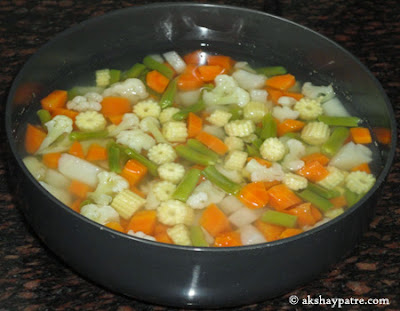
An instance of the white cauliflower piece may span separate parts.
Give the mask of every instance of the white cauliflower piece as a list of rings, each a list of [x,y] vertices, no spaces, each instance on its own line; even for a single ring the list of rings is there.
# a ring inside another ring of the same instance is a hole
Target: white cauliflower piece
[[[213,203],[217,204],[225,197],[225,193],[221,190],[214,186],[210,181],[206,180],[198,185],[194,190],[189,198],[188,197],[187,204],[191,207],[197,209],[202,209]],[[200,193],[206,194],[207,198],[203,195],[196,195]]]
[[[208,194],[204,192],[198,192],[190,195],[186,202],[187,205],[194,209],[202,209],[208,206]]]
[[[271,167],[268,168],[263,165],[259,164],[254,158],[247,163],[245,169],[249,174],[250,172],[250,178],[252,182],[260,182],[258,181],[264,182],[277,180],[278,181],[282,181],[285,175],[284,171],[283,171],[281,166],[277,163],[273,163]]]
[[[78,95],[73,98],[73,99],[68,101],[66,105],[68,109],[82,112],[85,111],[100,111],[102,107],[102,105],[100,104],[103,99],[102,95],[99,94],[95,92],[90,92],[82,96]]]
[[[122,131],[118,134],[116,138],[117,142],[130,148],[135,150],[140,153],[143,149],[148,150],[156,144],[154,138],[149,135],[138,129],[134,130],[128,130]]]
[[[181,110],[175,107],[170,107],[161,111],[160,115],[159,116],[159,120],[162,124],[170,121],[174,121],[173,119],[173,115],[174,115],[180,111]]]
[[[273,117],[277,119],[281,122],[287,119],[296,119],[298,118],[300,113],[297,111],[292,110],[292,109],[287,106],[281,106],[283,107],[277,106],[275,106],[272,111],[272,113]]]
[[[107,122],[104,116],[100,113],[96,111],[83,111],[85,112],[81,112],[76,116],[75,121],[76,126],[82,131],[87,132],[92,132],[99,131],[105,129]]]
[[[152,236],[146,234],[141,231],[135,232],[132,230],[130,230],[126,233],[129,235],[133,236],[147,240],[152,241],[156,241],[156,239]]]
[[[344,182],[346,175],[347,172],[341,170],[331,165],[326,168],[329,172],[329,173],[325,178],[317,182],[317,183],[325,188],[330,189],[332,189],[338,186]]]
[[[300,160],[306,153],[306,149],[303,143],[300,141],[296,139],[290,139],[286,142],[286,146],[287,146],[289,150],[288,154],[286,154],[282,162],[282,166],[287,169],[291,171],[296,171],[300,169],[304,166],[304,161]]]
[[[232,114],[226,111],[219,109],[215,109],[207,119],[210,123],[219,127],[221,127],[228,123],[229,120],[232,116]]]
[[[192,244],[190,237],[190,233],[188,228],[184,225],[183,224],[179,224],[175,226],[167,229],[167,233],[174,243],[178,245],[189,246],[193,245]]]
[[[277,103],[281,105],[281,106],[285,106],[290,108],[291,107],[296,104],[297,100],[292,97],[286,96],[282,96],[278,99]]]
[[[222,140],[224,140],[225,136],[225,132],[223,128],[213,125],[206,124],[205,126],[204,124],[202,131],[203,131],[210,134],[215,136]]]
[[[248,92],[238,86],[238,83],[231,77],[227,75],[219,75],[214,79],[216,86],[210,91],[205,90],[203,93],[203,99],[206,105],[210,106],[217,105],[236,104],[243,108],[250,100],[250,96]]]
[[[283,184],[284,184],[290,189],[296,191],[301,190],[306,188],[308,184],[308,182],[306,178],[296,174],[290,173],[286,173],[283,179]]]
[[[28,156],[23,159],[23,162],[26,167],[35,179],[39,181],[44,179],[46,175],[47,169],[46,165],[45,165],[35,157],[31,156]]]
[[[267,99],[268,97],[268,93],[266,90],[262,89],[252,89],[254,90],[250,90],[250,95],[251,101],[260,102],[264,103],[265,104],[270,107],[270,104]]]
[[[329,126],[322,122],[314,121],[316,122],[311,122],[305,125],[301,133],[301,139],[305,142],[311,145],[321,145],[326,142],[329,138],[330,134],[330,131]]]
[[[55,141],[62,135],[71,133],[73,129],[73,120],[70,118],[66,116],[62,115],[58,115],[54,117],[49,121],[45,123],[45,127],[46,127],[48,132],[46,137],[45,138],[37,151],[37,153],[41,153],[43,150],[49,146]]]
[[[354,144],[353,142],[349,142],[342,147],[332,158],[329,164],[343,170],[349,170],[363,163],[368,163],[372,161],[372,151],[367,147],[361,144]]]
[[[131,130],[136,129],[139,125],[139,120],[137,116],[133,113],[125,113],[122,118],[122,121],[116,126],[111,127],[113,128],[108,127],[109,136],[116,136],[121,132],[127,130]]]
[[[235,120],[228,123],[224,126],[225,131],[228,136],[245,137],[250,135],[254,133],[256,128],[255,123],[251,120]]]
[[[108,205],[112,201],[112,197],[116,194],[124,190],[129,188],[129,183],[126,179],[119,175],[113,172],[103,171],[97,174],[98,184],[94,192],[89,193],[88,197],[98,204],[103,205]]]
[[[178,200],[167,200],[169,201],[162,202],[157,210],[157,217],[160,222],[166,225],[174,226],[180,224],[192,225],[194,218],[194,213],[193,209],[188,206],[184,203]]]
[[[220,173],[232,181],[240,184],[241,182],[242,184],[243,180],[242,170],[234,170],[225,168],[223,165],[218,164],[214,166]]]
[[[110,222],[118,222],[120,221],[118,212],[113,208],[111,206],[105,205],[90,204],[86,204],[81,208],[80,213],[82,215],[100,224],[104,225]]]
[[[43,181],[39,181],[39,184],[45,189],[52,195],[67,206],[71,206],[71,205],[73,201],[71,194],[66,190],[61,188],[56,187],[47,183]]]
[[[244,166],[247,160],[248,154],[245,152],[236,150],[234,151],[229,153],[225,158],[224,162],[224,166],[226,169],[233,170],[241,170]]]
[[[159,176],[163,179],[171,182],[175,184],[176,184],[183,178],[185,173],[185,169],[182,164],[171,162],[169,163],[165,163],[159,166],[158,169]]]
[[[167,163],[172,162],[177,158],[177,155],[174,148],[170,145],[165,143],[161,143],[154,146],[150,148],[147,155],[149,159],[159,165]]]
[[[256,123],[261,121],[266,113],[268,112],[268,108],[266,107],[265,103],[253,101],[250,101],[243,109],[243,115],[244,119],[252,120],[252,121],[256,122]]]
[[[239,69],[232,74],[232,76],[237,82],[241,88],[248,90],[255,89],[259,89],[265,86],[266,77],[264,75],[260,74],[252,73],[242,69]]]
[[[162,202],[171,199],[172,195],[176,189],[176,185],[168,181],[157,181],[152,187],[152,191],[157,199]]]
[[[244,144],[243,140],[238,137],[233,136],[229,136],[225,138],[224,142],[228,147],[229,151],[240,150],[240,151],[244,149]]]
[[[356,171],[354,172],[350,172],[347,176],[345,180],[345,184],[348,189],[353,192],[359,194],[363,194],[367,192],[372,188],[375,183],[376,179],[375,178],[372,174],[367,173],[363,171]]]
[[[146,117],[153,117],[158,118],[160,114],[161,110],[161,108],[157,102],[152,99],[148,99],[146,100],[140,101],[136,104],[135,104],[133,108],[133,112],[141,119],[145,118]]]
[[[304,97],[297,102],[294,107],[294,110],[299,112],[299,115],[300,119],[307,120],[314,120],[318,118],[318,116],[322,115],[323,113],[323,109],[319,100],[310,98]]]
[[[307,82],[303,84],[302,89],[302,94],[307,97],[314,99],[316,99],[320,97],[331,98],[335,96],[334,89],[333,91],[332,85],[326,86],[316,86],[311,83],[311,82]]]
[[[165,143],[166,141],[160,130],[160,124],[157,118],[150,116],[143,118],[140,123],[140,129],[145,132],[149,132],[155,139],[158,143]]]
[[[166,140],[170,142],[185,142],[188,136],[187,128],[185,122],[177,121],[169,121],[171,122],[164,123],[162,129],[162,133]]]
[[[260,152],[262,157],[267,160],[272,162],[279,161],[283,158],[286,152],[286,150],[285,146],[278,138],[274,137],[270,137],[265,140],[260,147]]]
[[[148,97],[148,93],[145,86],[141,80],[135,78],[131,78],[124,81],[115,83],[103,91],[103,97],[112,96],[118,96],[127,98],[133,103],[135,103],[141,99],[144,99]]]

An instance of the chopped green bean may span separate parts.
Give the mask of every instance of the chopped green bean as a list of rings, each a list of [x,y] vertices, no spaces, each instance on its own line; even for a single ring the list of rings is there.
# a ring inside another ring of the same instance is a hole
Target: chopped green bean
[[[82,201],[79,206],[81,207],[79,208],[81,208],[86,205],[94,203],[90,200],[88,199],[83,201]]]
[[[200,247],[207,247],[209,246],[205,239],[204,234],[200,226],[193,226],[191,227],[190,228],[190,238],[193,245],[193,246]]]
[[[246,147],[248,155],[251,157],[259,157],[261,156],[259,151],[256,147],[251,145],[247,145]]]
[[[346,189],[344,193],[344,195],[348,205],[348,207],[350,207],[357,203],[363,196],[365,194],[358,194],[351,191],[347,189]]]
[[[239,106],[235,105],[231,105],[233,106],[227,111],[232,114],[231,118],[228,120],[231,121],[237,120],[242,118],[243,111],[242,110]]]
[[[205,109],[206,106],[205,105],[202,99],[200,99],[197,103],[187,107],[182,108],[181,110],[173,115],[173,119],[176,121],[180,121],[186,119],[188,115],[190,112],[194,113],[199,112]]]
[[[201,170],[192,168],[186,174],[183,178],[181,182],[180,182],[172,196],[173,199],[179,200],[183,202],[186,202],[190,195],[193,191],[195,188],[201,176]]]
[[[169,107],[173,104],[177,89],[177,79],[174,79],[170,81],[165,91],[162,95],[159,103],[161,107],[161,109],[164,109]]]
[[[322,197],[309,189],[306,189],[301,192],[297,194],[303,199],[310,202],[322,211],[324,212],[330,209],[333,205],[330,201]]]
[[[348,128],[344,127],[336,127],[329,138],[321,147],[321,152],[330,157],[334,156],[337,152],[342,146],[348,137],[350,132]]]
[[[308,189],[313,192],[326,199],[331,199],[340,196],[340,192],[338,190],[332,189],[327,189],[319,185],[312,183],[309,182],[307,188]]]
[[[268,210],[261,216],[261,220],[264,222],[291,228],[295,227],[297,222],[297,216],[284,213],[270,210]]]
[[[277,135],[277,126],[276,122],[273,117],[271,113],[267,113],[263,118],[262,123],[262,129],[260,135],[261,139],[265,140],[265,139],[278,136]]]
[[[120,70],[112,69],[110,71],[110,83],[108,84],[112,84],[120,81],[121,72]]]
[[[268,67],[263,67],[255,69],[256,72],[260,74],[262,74],[268,77],[278,75],[282,75],[287,73],[287,69],[281,66],[270,66]]]
[[[146,68],[146,66],[140,63],[135,63],[130,69],[123,73],[121,79],[126,80],[124,79],[134,78],[138,78],[141,74]]]
[[[189,139],[187,142],[187,146],[195,150],[196,151],[201,153],[213,159],[217,162],[219,159],[219,155],[215,152],[210,149],[199,141],[195,139]]]
[[[285,133],[282,137],[287,137],[291,139],[300,139],[301,136],[300,133],[292,132],[287,132],[289,133]]]
[[[143,60],[143,64],[149,68],[149,69],[158,71],[159,72],[163,75],[169,79],[172,79],[174,72],[172,69],[165,65],[156,61],[150,56],[146,56]]]
[[[37,116],[38,116],[43,127],[45,127],[45,123],[46,123],[52,119],[51,115],[49,111],[45,109],[41,109],[37,111]]]
[[[336,117],[322,115],[318,117],[318,120],[330,126],[336,126],[353,127],[357,127],[359,122],[360,122],[360,118],[356,117]]]
[[[142,155],[133,149],[126,147],[119,146],[121,147],[125,154],[126,154],[132,159],[134,159],[141,163],[142,164],[147,167],[151,175],[156,176],[158,176],[157,165],[153,162]]]
[[[91,139],[104,138],[108,136],[108,131],[106,130],[100,130],[102,131],[88,132],[84,132],[74,131],[69,134],[69,138],[72,140],[80,141],[87,140]]]
[[[113,143],[109,145],[107,149],[108,157],[108,162],[110,171],[117,173],[119,173],[122,171],[121,166],[121,152],[119,146],[114,143]]]
[[[231,194],[235,194],[239,192],[241,188],[242,187],[238,184],[232,181],[222,174],[213,166],[207,166],[202,172],[203,175],[212,183],[223,190],[227,193]]]
[[[191,148],[187,146],[183,145],[178,145],[180,146],[175,147],[175,149],[178,155],[184,159],[188,160],[190,162],[203,165],[212,165],[216,163],[216,161],[212,158],[202,153],[198,152]]]
[[[259,138],[258,138],[254,140],[253,140],[251,144],[252,144],[258,151],[261,146],[263,142],[263,140]]]

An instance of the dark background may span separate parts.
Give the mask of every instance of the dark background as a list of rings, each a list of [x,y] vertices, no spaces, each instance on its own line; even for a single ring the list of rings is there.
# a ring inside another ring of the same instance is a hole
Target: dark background
[[[100,0],[90,2],[66,0],[62,1],[34,1],[22,0],[10,1],[0,0],[0,153],[0,310],[173,310],[133,300],[110,292],[77,275],[53,255],[38,239],[23,218],[7,181],[6,161],[9,156],[4,128],[5,100],[13,79],[24,63],[39,47],[60,32],[90,17],[99,16],[112,10],[155,1],[122,1]],[[400,5],[398,1],[313,0],[251,1],[230,0],[226,1],[207,1],[213,3],[235,5],[263,11],[286,18],[317,31],[340,44],[361,60],[382,84],[394,107],[397,121],[399,121],[400,79]],[[288,303],[288,297],[293,294],[298,295],[300,299],[308,296],[330,298],[390,298],[391,306],[345,306],[344,309],[381,310],[400,310],[400,197],[399,193],[400,163],[396,159],[378,205],[376,216],[359,245],[339,263],[314,281],[283,296],[261,303],[243,307],[236,310],[292,310],[296,308]],[[327,310],[331,306],[319,306]],[[298,305],[298,310],[307,308]]]

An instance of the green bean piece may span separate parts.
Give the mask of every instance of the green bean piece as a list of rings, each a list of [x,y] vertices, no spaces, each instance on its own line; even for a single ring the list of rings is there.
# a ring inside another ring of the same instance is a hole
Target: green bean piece
[[[180,146],[175,147],[175,149],[178,155],[184,159],[185,159],[190,162],[203,165],[213,165],[216,163],[215,160],[206,155],[196,151],[193,149],[187,146],[183,145],[178,145]]]
[[[106,130],[99,130],[101,131],[89,132],[84,132],[74,131],[69,134],[69,138],[72,140],[80,141],[87,140],[91,139],[104,138],[108,136],[108,131]]]
[[[194,226],[190,227],[190,238],[193,245],[193,246],[198,247],[208,247],[209,245],[206,241],[204,235],[204,234],[200,226]]]
[[[242,118],[243,111],[242,110],[239,106],[235,105],[233,105],[229,110],[228,112],[232,114],[231,118],[228,120],[231,121],[237,120]]]
[[[246,147],[248,155],[251,157],[259,157],[261,156],[259,150],[255,147],[251,145],[247,145]]]
[[[122,171],[121,164],[121,151],[117,144],[112,143],[114,144],[110,144],[107,149],[108,157],[108,162],[110,171],[117,173],[119,173]]]
[[[239,192],[241,188],[242,187],[238,184],[232,181],[222,174],[213,166],[208,166],[202,171],[202,175],[206,177],[209,181],[224,191],[229,194],[235,194]]]
[[[347,189],[346,189],[344,193],[344,195],[348,205],[348,207],[350,207],[357,203],[363,196],[365,194],[358,194],[351,191]]]
[[[289,133],[285,133],[282,137],[289,137],[291,139],[300,139],[301,135],[300,133],[292,132],[287,132]]]
[[[205,145],[199,141],[195,139],[189,139],[187,142],[187,146],[195,150],[196,151],[201,153],[213,159],[217,162],[219,159],[219,155],[215,152],[210,149]]]
[[[260,74],[262,74],[268,77],[274,76],[277,75],[282,75],[287,73],[287,69],[281,66],[270,66],[268,67],[263,67],[255,69],[256,72]]]
[[[185,120],[190,112],[194,113],[199,112],[205,109],[206,107],[206,106],[201,98],[197,103],[187,107],[182,108],[181,110],[173,115],[173,119],[176,121],[178,121]]]
[[[90,200],[88,199],[83,201],[80,203],[80,208],[81,208],[86,205],[94,203]]]
[[[252,144],[258,151],[261,146],[263,142],[263,140],[259,138],[258,138],[254,140],[253,140],[251,144]]]
[[[168,108],[169,107],[173,104],[177,89],[177,79],[174,79],[170,81],[165,91],[162,95],[159,103],[162,109]]]
[[[37,111],[37,115],[40,120],[42,126],[45,127],[45,123],[46,123],[52,119],[51,115],[49,111],[45,109],[41,109]]]
[[[147,67],[139,74],[138,79],[141,80],[146,86],[146,78],[147,74],[151,71],[148,69],[147,68]]]
[[[360,122],[360,118],[356,117],[336,117],[322,115],[318,117],[318,120],[330,126],[334,126],[353,127],[357,127],[359,122]]]
[[[297,222],[297,216],[284,213],[271,210],[267,210],[261,217],[261,221],[268,223],[282,226],[292,228],[296,226]]]
[[[348,137],[350,132],[348,128],[344,127],[336,127],[329,138],[321,147],[321,152],[330,157],[334,156],[342,146]]]
[[[172,196],[173,199],[179,200],[183,202],[186,202],[190,195],[192,193],[196,186],[201,176],[201,170],[192,168],[186,173],[181,182],[180,182]]]
[[[277,126],[276,122],[273,117],[271,113],[267,113],[263,118],[262,123],[262,128],[261,132],[260,137],[264,140],[268,138],[275,137],[277,136]]]
[[[143,64],[149,68],[149,69],[158,71],[159,72],[163,75],[169,79],[172,79],[173,75],[174,77],[174,72],[172,69],[165,65],[156,61],[150,56],[146,56],[143,60]]]
[[[121,71],[119,70],[114,69],[110,69],[110,83],[108,84],[112,84],[120,81]]]
[[[207,83],[203,85],[201,89],[201,91],[212,91],[210,90],[214,89],[214,85],[211,83]]]
[[[338,190],[332,189],[327,189],[319,185],[312,183],[309,182],[307,188],[308,189],[313,192],[326,199],[331,199],[340,196],[340,192]]]
[[[297,193],[299,197],[300,197],[305,200],[308,201],[314,205],[318,208],[323,212],[324,212],[330,209],[333,205],[330,201],[324,198],[312,191],[306,188],[306,189],[301,192]]]
[[[140,63],[135,63],[130,69],[123,73],[121,79],[126,80],[124,79],[134,78],[138,78],[141,74],[146,68],[146,66]]]
[[[136,160],[142,164],[147,167],[151,175],[156,176],[158,176],[157,165],[152,161],[148,159],[144,156],[139,153],[133,149],[127,147],[119,146],[120,149],[121,147],[123,151],[127,156],[128,154],[129,158]]]

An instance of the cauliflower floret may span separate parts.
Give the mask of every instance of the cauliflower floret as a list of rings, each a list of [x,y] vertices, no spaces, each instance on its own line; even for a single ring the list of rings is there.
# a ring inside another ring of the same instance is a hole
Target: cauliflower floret
[[[133,113],[125,113],[122,118],[122,121],[116,126],[112,126],[114,127],[110,128],[111,126],[108,127],[109,136],[116,136],[121,132],[127,130],[131,130],[136,129],[139,125],[139,120],[137,116]]]
[[[172,162],[168,163],[165,163],[159,166],[158,169],[159,176],[163,179],[171,182],[176,184],[184,177],[185,171],[184,167],[180,164]]]
[[[263,165],[259,164],[255,159],[251,159],[247,164],[244,170],[251,174],[250,175],[251,182],[255,182],[262,181],[262,182],[278,180],[278,181],[282,181],[285,175],[280,164],[276,163],[273,163],[271,167],[268,168]]]
[[[303,84],[302,89],[302,94],[309,98],[316,99],[320,97],[331,98],[335,95],[334,91],[331,85],[327,86],[316,86],[311,83],[311,82],[307,82]]]
[[[168,181],[160,181],[155,183],[152,187],[152,191],[157,199],[162,202],[162,201],[166,201],[169,200],[176,189],[176,185]]]
[[[98,204],[103,205],[108,205],[112,200],[112,196],[124,190],[129,188],[129,184],[127,180],[121,176],[113,172],[103,171],[97,174],[98,182],[97,187],[93,193],[89,193],[88,197]]]
[[[126,233],[129,235],[144,239],[152,241],[156,241],[156,239],[152,236],[146,234],[141,231],[135,232],[132,230],[130,230]]]
[[[190,207],[197,209],[202,209],[213,203],[217,204],[225,197],[225,193],[221,190],[214,186],[210,181],[206,180],[198,185],[194,190],[190,197],[188,198],[187,203]],[[197,195],[200,193],[204,193],[201,195]],[[204,194],[207,196],[202,195]]]
[[[325,178],[317,182],[317,183],[325,188],[330,189],[332,189],[338,186],[344,181],[346,176],[346,172],[339,169],[333,166],[328,166],[327,169],[329,173]]]
[[[144,118],[143,118],[140,123],[140,129],[145,132],[149,132],[155,139],[158,143],[165,143],[166,141],[160,130],[160,124],[158,120],[154,117],[149,116]]]
[[[356,166],[357,166],[363,163],[368,163],[372,161],[372,151],[368,147],[361,144],[354,144],[353,142],[349,142],[342,147],[332,158],[329,164],[335,166],[338,168],[344,170],[349,170]]]
[[[252,121],[256,122],[256,123],[261,121],[266,113],[268,112],[268,110],[265,104],[265,103],[253,101],[250,101],[243,109],[243,113],[244,119],[252,120]]]
[[[107,122],[103,115],[103,114],[100,113],[96,111],[84,111],[86,112],[81,112],[76,116],[75,121],[76,126],[82,131],[88,132],[92,132],[99,131],[105,129]]]
[[[224,129],[221,127],[220,127],[213,125],[206,124],[205,126],[204,124],[202,131],[203,131],[210,134],[215,136],[224,141],[225,135],[226,137]]]
[[[240,150],[240,151],[244,149],[244,144],[243,140],[238,137],[233,136],[229,136],[225,138],[224,143],[228,146],[229,150],[229,151]]]
[[[282,166],[287,169],[291,171],[296,171],[300,169],[304,166],[304,162],[300,159],[305,155],[306,151],[305,147],[303,143],[296,139],[289,139],[286,143],[287,146],[289,150],[289,152],[284,158],[282,162]]]
[[[266,105],[269,109],[271,103],[267,101],[268,96],[268,92],[266,90],[262,89],[252,89],[254,90],[250,90],[250,95],[251,101],[260,102],[261,102],[268,105]]]
[[[148,94],[145,86],[141,80],[135,78],[131,78],[124,81],[115,83],[108,88],[103,91],[103,97],[112,96],[118,96],[127,98],[133,103],[137,102],[138,100],[147,98]]]
[[[243,180],[242,170],[233,170],[225,168],[223,165],[219,164],[215,165],[215,167],[220,173],[232,181],[240,184],[241,182],[242,184]]]
[[[259,89],[265,86],[266,76],[265,76],[261,74],[252,73],[242,69],[239,69],[232,74],[232,76],[237,82],[241,88],[248,90],[255,89]]]
[[[147,157],[152,161],[159,165],[167,163],[172,162],[177,158],[177,155],[174,148],[170,145],[165,143],[161,143],[156,145],[149,149]]]
[[[225,131],[228,136],[245,137],[250,135],[254,133],[256,128],[255,123],[251,120],[235,120],[228,123],[224,126]]]
[[[180,245],[187,246],[191,246],[192,244],[190,237],[190,233],[188,228],[184,225],[180,224],[168,229],[167,230],[168,237],[169,236],[175,244]]]
[[[241,170],[244,166],[246,162],[248,155],[246,152],[236,150],[232,152],[227,155],[224,161],[224,166],[226,169],[233,170]]]
[[[279,161],[283,158],[286,152],[286,150],[285,146],[278,138],[274,137],[270,137],[265,140],[260,147],[260,152],[262,157],[267,160],[272,162]]]
[[[173,115],[179,112],[181,110],[175,107],[170,107],[163,110],[162,110],[159,116],[159,120],[162,124],[170,121],[174,121],[173,119]]]
[[[106,205],[89,204],[85,204],[82,208],[81,207],[80,214],[100,224],[104,225],[110,222],[118,222],[119,224],[119,215],[115,209],[110,206]]]
[[[283,183],[290,189],[296,191],[301,190],[306,188],[308,184],[308,182],[306,178],[296,174],[291,173],[287,173],[283,179]]]
[[[282,96],[278,99],[277,103],[281,105],[282,106],[291,107],[296,104],[297,100],[292,97],[286,96]]]
[[[186,202],[187,205],[194,209],[202,209],[208,206],[208,198],[209,200],[207,193],[203,192],[198,192],[191,195],[190,195]]]
[[[118,193],[114,198],[111,203],[111,207],[115,209],[122,218],[126,219],[130,219],[132,215],[146,203],[146,200],[128,189],[125,189]]]
[[[219,75],[214,79],[216,86],[210,91],[205,90],[203,93],[203,99],[206,105],[210,106],[217,105],[236,104],[243,108],[250,100],[250,96],[248,92],[238,86],[238,83],[231,77],[227,75]]]
[[[48,132],[46,137],[45,138],[36,153],[40,153],[46,148],[50,145],[62,135],[71,133],[73,128],[73,120],[70,118],[66,116],[62,115],[58,115],[49,121],[45,123],[45,127],[46,127]]]
[[[345,184],[348,189],[353,192],[359,194],[363,194],[369,191],[375,183],[376,179],[375,178],[372,174],[367,173],[363,171],[357,171],[353,172],[350,172],[346,178],[345,180]]]
[[[146,117],[153,117],[158,118],[160,114],[161,110],[161,108],[157,102],[152,99],[146,99],[148,100],[140,101],[133,107],[133,111],[138,117],[142,119]]]
[[[156,143],[154,139],[149,135],[138,129],[134,130],[130,130],[122,131],[118,134],[116,138],[117,142],[128,147],[133,149],[140,153],[143,149],[147,150],[154,146]]]
[[[181,224],[192,225],[194,218],[194,213],[193,209],[188,206],[184,203],[178,200],[167,200],[169,201],[162,202],[157,210],[157,217],[160,222],[166,225],[175,226],[173,225]]]
[[[299,115],[300,119],[307,120],[313,120],[317,119],[317,117],[323,114],[323,109],[321,105],[319,100],[315,99],[307,98],[302,98],[295,104],[294,109],[294,110],[299,112]]]
[[[301,139],[305,142],[311,145],[321,145],[326,142],[329,138],[330,134],[329,126],[322,122],[311,122],[305,125],[301,133]]]
[[[177,121],[169,121],[171,122],[164,123],[162,129],[162,133],[166,140],[170,142],[185,142],[188,136],[187,128],[185,122]]]
[[[292,110],[292,109],[287,106],[279,107],[281,106],[275,106],[272,111],[272,115],[281,122],[287,119],[296,119],[298,118],[300,113],[297,111]]]
[[[211,124],[221,127],[228,123],[229,120],[232,116],[232,114],[226,111],[218,109],[214,110],[212,113],[207,119]]]
[[[102,107],[101,102],[103,98],[102,95],[99,94],[95,92],[89,92],[83,96],[77,95],[79,96],[75,96],[72,100],[68,101],[66,105],[68,109],[82,112],[91,110],[94,111],[100,111]]]

